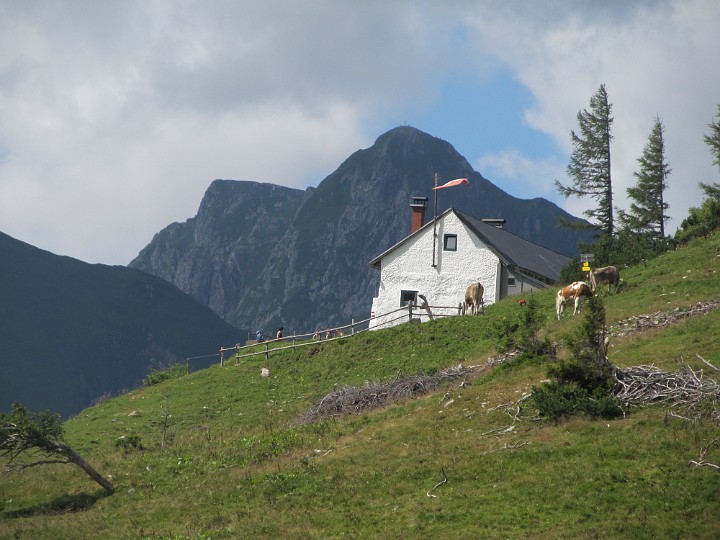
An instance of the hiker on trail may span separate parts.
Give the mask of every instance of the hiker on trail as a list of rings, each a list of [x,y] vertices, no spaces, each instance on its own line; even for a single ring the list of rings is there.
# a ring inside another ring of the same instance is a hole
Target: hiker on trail
[[[265,340],[265,339],[261,330],[257,330],[256,333],[256,338],[257,342],[264,342]]]
[[[284,330],[284,327],[282,326],[281,325],[278,329],[276,336],[277,339],[282,339]]]

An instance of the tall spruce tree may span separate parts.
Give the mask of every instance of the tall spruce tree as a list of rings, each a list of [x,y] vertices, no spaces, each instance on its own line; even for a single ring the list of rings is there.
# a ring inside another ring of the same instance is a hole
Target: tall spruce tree
[[[668,204],[664,199],[664,191],[668,188],[667,178],[671,171],[665,159],[664,125],[657,115],[652,130],[642,156],[638,160],[641,169],[633,174],[637,180],[636,185],[627,189],[630,205],[627,212],[620,210],[618,214],[618,221],[625,230],[629,232],[648,236],[654,240],[661,240],[665,238],[665,222],[670,218],[667,214]]]
[[[720,183],[716,182],[710,184],[699,182],[699,186],[705,194],[705,198],[699,208],[691,207],[687,218],[685,218],[675,236],[676,240],[680,242],[687,242],[693,238],[701,236],[705,237],[720,226]],[[713,156],[713,164],[720,168],[720,104],[714,121],[709,124],[710,133],[704,136],[704,141],[708,145]]]
[[[707,125],[710,129],[710,134],[704,136],[705,143],[709,146],[714,159],[713,164],[717,166],[720,170],[720,103],[717,107],[718,111],[714,121]]]
[[[720,104],[717,105],[718,111],[716,115],[715,120],[707,125],[710,129],[710,134],[704,136],[704,141],[709,147],[714,159],[712,163],[720,169]],[[708,184],[701,182],[697,185],[704,191],[706,198],[720,204],[720,183],[716,182]]]
[[[612,105],[608,101],[605,85],[601,84],[597,92],[590,100],[590,110],[585,109],[577,113],[580,134],[570,131],[573,149],[567,169],[568,176],[572,179],[572,185],[566,186],[556,180],[555,184],[560,193],[566,197],[591,197],[597,201],[597,206],[583,213],[592,221],[596,221],[601,233],[612,237],[614,232],[613,195],[611,177],[611,155],[610,150],[612,117],[611,112]]]

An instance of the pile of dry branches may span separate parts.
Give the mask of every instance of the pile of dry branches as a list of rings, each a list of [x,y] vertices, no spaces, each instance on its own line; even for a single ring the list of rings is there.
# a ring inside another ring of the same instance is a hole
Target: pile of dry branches
[[[707,302],[699,302],[687,309],[684,309],[679,307],[672,311],[658,312],[651,314],[646,314],[630,317],[617,323],[610,328],[611,334],[621,336],[630,332],[641,331],[654,328],[661,328],[666,327],[675,323],[682,319],[704,314],[720,307],[720,301],[715,300]]]
[[[614,393],[624,406],[640,406],[652,404],[660,404],[688,413],[694,417],[708,416],[714,421],[720,424],[720,384],[711,378],[704,378],[702,369],[696,371],[683,362],[681,368],[678,372],[664,372],[653,366],[635,366],[624,368],[615,368],[613,374],[616,384]],[[700,356],[699,358],[713,369],[718,370]]]
[[[358,414],[399,401],[410,399],[432,392],[447,383],[463,379],[470,375],[479,367],[458,365],[441,371],[431,375],[397,376],[394,380],[383,383],[377,382],[371,382],[362,387],[341,387],[324,397],[299,419],[300,423],[305,424],[345,415]]]
[[[460,365],[451,367],[431,375],[420,375],[400,377],[400,372],[393,381],[383,383],[377,382],[368,383],[362,387],[342,387],[325,396],[298,419],[299,424],[306,424],[340,416],[363,413],[376,408],[387,406],[394,402],[404,400],[413,399],[436,390],[442,385],[465,378],[484,368],[492,368],[520,354],[517,350],[511,352],[488,358],[485,365],[466,366]]]

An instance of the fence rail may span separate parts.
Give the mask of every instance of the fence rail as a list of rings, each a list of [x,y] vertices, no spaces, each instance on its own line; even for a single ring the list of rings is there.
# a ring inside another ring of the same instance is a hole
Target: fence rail
[[[291,349],[315,345],[319,343],[345,339],[370,330],[372,325],[373,330],[391,326],[403,319],[409,322],[440,318],[455,316],[462,314],[462,306],[434,306],[420,307],[414,304],[404,306],[370,318],[359,321],[353,321],[347,325],[304,334],[295,334],[286,337],[271,339],[260,342],[243,345],[238,344],[233,347],[223,347],[219,348],[220,365],[224,366],[225,362],[234,359],[236,366],[243,358],[264,355],[267,360],[271,353]],[[225,353],[233,352],[226,360]],[[205,358],[215,355],[205,355],[197,358]],[[387,316],[396,316],[386,320]]]

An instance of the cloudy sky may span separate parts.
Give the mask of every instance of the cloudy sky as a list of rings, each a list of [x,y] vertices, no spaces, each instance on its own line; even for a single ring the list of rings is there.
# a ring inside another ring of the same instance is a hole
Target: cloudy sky
[[[626,208],[626,193],[657,114],[664,121],[668,163],[672,169],[667,194],[671,234],[702,195],[696,183],[720,181],[720,175],[703,140],[720,102],[720,3],[715,0],[581,1],[421,1],[125,0],[0,0],[0,231],[47,250],[93,263],[126,264],[166,225],[194,216],[206,187],[216,178],[262,181],[300,188],[315,186],[354,151],[371,146],[379,135],[398,125],[411,125],[451,143],[481,174],[511,194],[522,198],[545,197],[578,216],[588,206],[582,201],[561,198],[553,185],[556,178],[566,184],[571,130],[577,129],[576,115],[604,82],[613,106],[613,180],[617,205]]]

